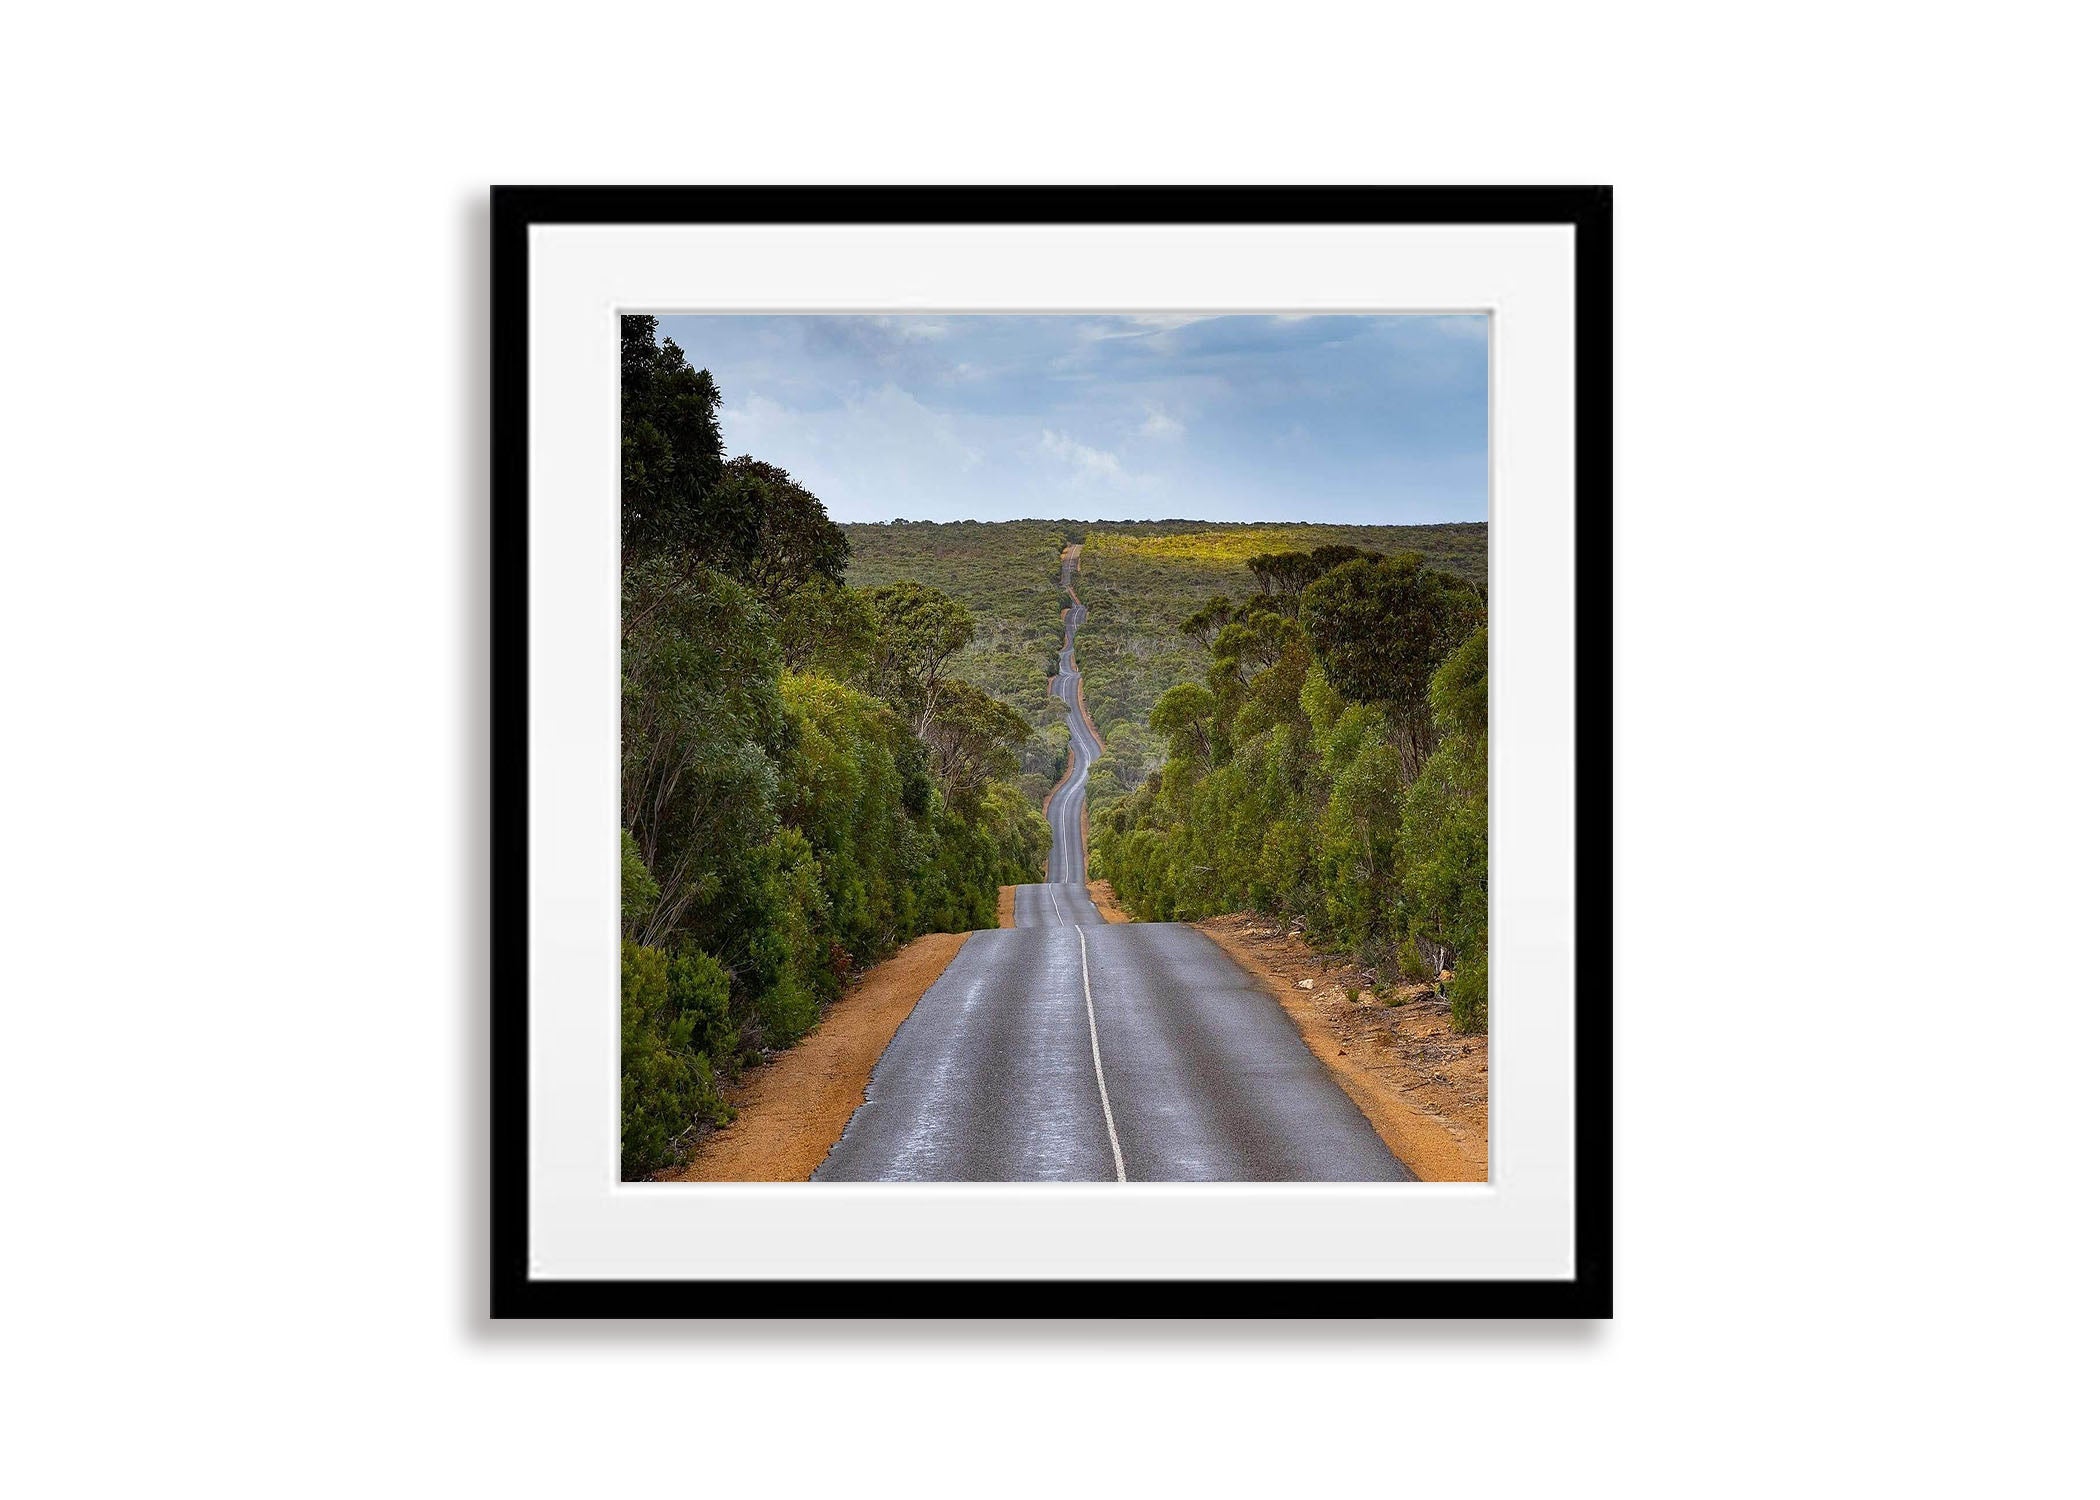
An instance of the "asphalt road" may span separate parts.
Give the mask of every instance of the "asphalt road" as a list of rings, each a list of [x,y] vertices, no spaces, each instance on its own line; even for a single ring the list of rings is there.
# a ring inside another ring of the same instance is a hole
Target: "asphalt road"
[[[1051,796],[1047,810],[1054,836],[1047,875],[1049,882],[1085,884],[1086,856],[1084,839],[1086,778],[1102,749],[1079,707],[1080,676],[1074,654],[1075,636],[1088,614],[1073,588],[1077,547],[1067,548],[1063,568],[1063,585],[1072,602],[1065,613],[1065,632],[1058,673],[1051,683],[1051,692],[1066,704],[1071,753],[1069,773]]]
[[[1086,893],[1083,836],[1086,774],[1100,746],[1079,712],[1074,637],[1087,612],[1074,599],[1053,691],[1068,704],[1075,772],[1050,798],[1053,843],[1046,883],[1017,887],[1014,929],[975,932],[905,1021],[872,1074],[867,1098],[814,1178],[841,1181],[1106,1181],[1412,1180],[1306,1047],[1277,1003],[1202,933],[1181,924],[1106,924]],[[1073,584],[1073,548],[1065,562],[1065,587]]]

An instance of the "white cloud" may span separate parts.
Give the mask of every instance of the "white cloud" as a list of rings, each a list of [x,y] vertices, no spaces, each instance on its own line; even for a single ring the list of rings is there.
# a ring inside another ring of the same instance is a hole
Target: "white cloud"
[[[1433,320],[1434,326],[1442,332],[1458,338],[1484,342],[1488,339],[1492,328],[1492,317],[1475,314],[1438,317]]]
[[[1119,459],[1115,454],[1080,443],[1064,433],[1044,429],[1041,434],[1040,450],[1069,465],[1081,476],[1119,481],[1127,477]]]
[[[1137,430],[1141,436],[1164,440],[1178,440],[1186,434],[1186,425],[1160,407],[1148,405],[1146,418]]]
[[[1117,313],[1104,315],[1105,321],[1076,323],[1072,330],[1082,341],[1095,342],[1106,340],[1146,340],[1162,334],[1169,334],[1188,325],[1209,320],[1218,315],[1208,313]]]
[[[929,490],[978,468],[986,450],[968,420],[928,406],[894,383],[850,390],[841,404],[803,410],[756,393],[721,412],[725,446],[730,454],[752,453],[783,467],[825,501],[836,517],[858,517],[921,513],[931,501]]]
[[[917,342],[944,339],[953,332],[950,320],[940,317],[881,316],[871,321],[905,341]]]

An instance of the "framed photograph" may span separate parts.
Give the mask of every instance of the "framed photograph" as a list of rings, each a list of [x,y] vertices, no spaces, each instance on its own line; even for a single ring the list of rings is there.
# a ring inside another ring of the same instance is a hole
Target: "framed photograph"
[[[1609,1316],[1611,1304],[1611,226],[1608,188],[502,188],[492,191],[493,890],[491,1304],[494,1316]]]

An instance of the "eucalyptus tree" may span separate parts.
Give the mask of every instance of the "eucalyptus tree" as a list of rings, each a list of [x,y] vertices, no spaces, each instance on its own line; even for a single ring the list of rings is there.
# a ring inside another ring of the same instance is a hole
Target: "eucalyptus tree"
[[[1409,778],[1418,775],[1437,745],[1437,732],[1429,700],[1430,682],[1438,667],[1486,617],[1478,590],[1461,578],[1426,566],[1420,554],[1406,553],[1376,562],[1358,558],[1326,574],[1305,591],[1302,616],[1315,653],[1330,682],[1347,697],[1380,706],[1397,729]]]
[[[677,344],[659,340],[654,316],[626,316],[621,319],[621,536],[623,563],[667,551],[703,552],[722,539],[709,500],[725,467],[719,421],[720,393],[709,371],[693,368]]]
[[[875,692],[896,707],[920,738],[925,738],[939,707],[942,687],[957,656],[973,640],[976,626],[967,608],[937,589],[907,579],[875,590],[869,597],[879,627],[869,676]]]

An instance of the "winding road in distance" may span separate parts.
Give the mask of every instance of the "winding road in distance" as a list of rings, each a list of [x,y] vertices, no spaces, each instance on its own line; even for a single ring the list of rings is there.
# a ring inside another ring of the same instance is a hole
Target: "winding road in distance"
[[[815,1175],[818,1181],[1101,1181],[1409,1180],[1413,1179],[1303,1043],[1279,1005],[1202,933],[1182,924],[1104,923],[1085,885],[1085,784],[1101,747],[1082,713],[1073,641],[1087,613],[1072,588],[1079,547],[1064,553],[1063,584],[1072,597],[1053,693],[1068,705],[1072,766],[1047,805],[1053,836],[1046,882],[1015,889],[1015,928],[974,933],[898,1030],[871,1077],[867,1099]]]

